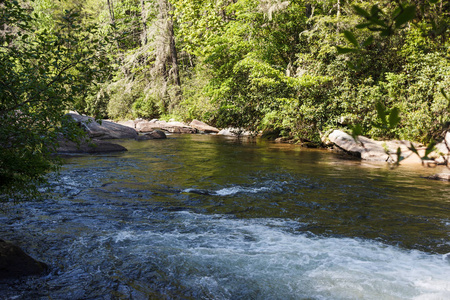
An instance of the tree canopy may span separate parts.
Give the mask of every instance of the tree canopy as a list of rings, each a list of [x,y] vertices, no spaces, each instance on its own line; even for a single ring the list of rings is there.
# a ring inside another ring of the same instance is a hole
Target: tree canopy
[[[53,155],[56,147],[59,134],[74,135],[76,132],[68,122],[64,122],[64,111],[71,108],[76,101],[85,97],[94,79],[101,73],[93,62],[100,61],[101,52],[97,47],[100,43],[95,40],[95,32],[92,27],[81,25],[78,11],[68,10],[47,24],[47,28],[41,26],[39,13],[33,13],[33,8],[16,1],[0,2],[0,25],[2,29],[0,37],[0,116],[1,123],[0,130],[0,201],[18,200],[39,196],[39,184],[44,182],[46,172],[56,170],[58,159]]]

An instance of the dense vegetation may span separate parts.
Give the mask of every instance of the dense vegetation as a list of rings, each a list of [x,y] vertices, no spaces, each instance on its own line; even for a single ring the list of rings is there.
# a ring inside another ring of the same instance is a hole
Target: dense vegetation
[[[55,143],[58,132],[67,131],[62,118],[64,110],[71,109],[100,118],[124,119],[129,118],[175,118],[187,121],[196,118],[220,127],[232,126],[261,131],[277,136],[320,144],[320,136],[332,128],[348,128],[357,124],[363,134],[375,137],[393,137],[425,142],[441,138],[450,121],[448,96],[450,92],[450,2],[441,0],[415,1],[398,1],[290,0],[66,0],[0,0],[0,49],[1,143],[2,147],[0,173],[3,195],[7,182],[22,182],[21,190],[51,167],[53,159],[45,146]],[[384,107],[387,114],[400,112],[400,121],[396,127],[383,130],[377,124],[377,108]]]
[[[355,29],[355,25],[367,22],[355,9],[355,5],[370,12],[377,3],[379,18],[395,21],[395,9],[399,4],[392,1],[341,1],[333,0],[317,1],[241,0],[237,1],[135,0],[81,1],[78,6],[86,22],[97,24],[105,37],[112,37],[108,55],[113,71],[109,77],[92,89],[92,93],[76,105],[79,111],[92,115],[117,119],[142,117],[147,118],[170,116],[185,120],[196,118],[220,127],[233,126],[269,131],[291,138],[320,142],[320,135],[329,129],[361,124],[363,133],[375,137],[395,137],[426,142],[431,139],[438,139],[449,121],[448,102],[441,90],[448,90],[450,86],[449,42],[448,27],[450,5],[447,1],[410,2],[417,7],[414,19],[400,28],[393,34],[372,28]],[[401,122],[395,129],[388,131],[373,126],[377,116],[375,106],[379,101],[389,110],[397,107],[401,113]],[[359,52],[341,55],[335,46],[354,47],[344,35],[346,30],[353,32],[356,40],[362,43],[372,36]]]

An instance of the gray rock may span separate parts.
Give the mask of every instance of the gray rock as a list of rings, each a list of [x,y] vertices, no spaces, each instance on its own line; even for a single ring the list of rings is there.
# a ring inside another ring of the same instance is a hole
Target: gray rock
[[[339,130],[335,130],[326,137],[324,137],[323,141],[329,141],[336,147],[348,153],[365,160],[380,161],[386,161],[394,164],[398,159],[397,154],[397,150],[399,147],[401,153],[400,158],[402,164],[421,164],[430,166],[434,165],[446,164],[449,153],[448,144],[450,147],[450,134],[448,131],[445,139],[443,142],[436,145],[436,150],[429,154],[427,160],[421,160],[425,156],[426,148],[424,145],[417,143],[413,143],[413,144],[419,155],[418,155],[410,150],[411,145],[411,141],[401,141],[397,140],[385,141],[377,141],[361,136],[358,137],[356,142],[349,134]]]
[[[359,137],[359,141],[355,141],[352,136],[342,131],[338,130],[334,130],[328,137],[331,142],[340,149],[350,154],[363,159],[383,161],[387,161],[389,157],[386,153],[382,145],[372,140],[363,137]]]
[[[397,149],[400,148],[401,152],[401,158],[403,163],[408,162],[419,163],[421,162],[420,158],[413,154],[408,148],[412,144],[408,141],[377,141],[361,136],[355,141],[351,135],[339,130],[334,130],[327,138],[338,148],[350,154],[365,160],[376,161],[385,161],[393,163],[397,161]],[[418,150],[423,150],[417,146]]]
[[[120,125],[121,125],[135,129],[136,125],[135,121],[131,120],[127,120],[129,121],[121,121],[115,122]]]
[[[75,113],[69,113],[68,115],[84,129],[88,133],[89,137],[97,139],[135,139],[138,134],[135,129],[112,122],[108,121],[102,121],[100,125],[94,118],[80,115]]]
[[[136,124],[136,130],[143,133],[147,132],[151,132],[157,129],[161,129],[162,127],[163,126],[159,124],[161,123],[156,122],[140,121],[140,122]]]
[[[220,130],[205,123],[194,119],[189,125],[189,126],[198,130],[202,132],[209,133],[219,133]]]
[[[56,150],[57,153],[63,154],[84,153],[88,153],[92,154],[97,153],[103,153],[118,152],[127,151],[127,149],[123,146],[106,141],[93,139],[92,140],[88,139],[84,139],[78,143],[69,140],[65,138],[59,138],[58,143],[60,144]]]
[[[167,123],[158,122],[162,125],[161,129],[168,132],[173,133],[181,133],[190,134],[197,133],[197,129],[190,127],[183,123],[174,121],[170,121],[172,122],[165,122]]]
[[[174,126],[169,123],[168,124],[168,125],[162,128],[164,130],[171,133],[190,134],[194,134],[198,132],[197,129],[191,128],[193,127],[183,126],[178,126],[176,125]]]
[[[160,121],[153,119],[155,120],[147,121],[142,121],[136,124],[136,130],[142,133],[151,132],[152,132],[157,129],[172,133],[197,133],[197,129],[191,127],[186,125],[186,124],[180,122],[170,121],[172,122]]]
[[[48,267],[45,263],[37,261],[24,252],[24,251],[17,246],[9,242],[0,239],[0,279],[15,278],[21,277],[23,276],[38,275],[48,270]]]
[[[436,146],[437,152],[441,154],[442,155],[449,155],[450,141],[450,132],[446,132],[445,138],[442,142],[437,144]]]

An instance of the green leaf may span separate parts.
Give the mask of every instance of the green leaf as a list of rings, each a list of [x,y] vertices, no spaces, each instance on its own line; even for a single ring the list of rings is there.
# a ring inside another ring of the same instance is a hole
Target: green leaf
[[[386,112],[386,108],[383,103],[379,102],[376,103],[377,116],[379,120],[380,120],[383,125],[387,127],[387,122],[386,118],[387,114]]]
[[[378,7],[377,5],[373,5],[371,8],[371,16],[372,18],[376,18],[378,19],[379,12],[381,12],[381,11]]]
[[[359,49],[349,48],[345,48],[337,46],[335,46],[337,50],[338,54],[355,53],[359,51]]]
[[[356,5],[353,5],[353,8],[357,14],[361,16],[366,18],[370,18],[372,16],[369,13],[360,7]]]
[[[385,28],[387,29],[380,30],[380,36],[384,36],[385,37],[390,36],[395,32],[390,28]]]
[[[354,126],[350,126],[351,131],[352,129],[351,135],[356,142],[358,141],[358,136],[361,136],[362,134],[362,126],[359,124],[355,124]]]
[[[450,99],[448,95],[446,93],[443,87],[442,89],[441,87],[440,91],[442,95],[443,95],[446,100],[450,101]]]
[[[397,107],[393,108],[389,114],[389,128],[393,129],[394,128],[396,127],[400,120],[399,113],[400,111]]]
[[[417,155],[420,156],[417,150],[413,144],[414,143],[410,142],[410,147],[407,148]]]
[[[432,141],[433,142],[430,142],[425,151],[425,156],[422,158],[427,159],[428,159],[428,155],[435,150],[435,148],[436,142]]]
[[[411,5],[404,8],[402,12],[395,18],[395,22],[396,28],[400,28],[400,27],[413,19],[414,19],[416,13],[416,9],[415,5]]]
[[[359,48],[360,47],[358,42],[356,38],[352,32],[346,30],[346,31],[343,32],[345,37],[346,37],[347,40],[357,48]]]
[[[363,43],[362,46],[365,47],[370,46],[368,45],[372,44],[373,40],[374,40],[373,36],[368,37]]]
[[[355,26],[355,28],[360,29],[366,28],[370,26],[371,25],[373,24],[370,22],[365,22],[367,23],[362,23]]]

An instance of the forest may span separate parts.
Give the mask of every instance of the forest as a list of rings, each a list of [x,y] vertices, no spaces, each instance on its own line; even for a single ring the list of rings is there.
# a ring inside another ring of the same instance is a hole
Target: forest
[[[0,0],[0,143],[2,147],[0,171],[3,192],[26,191],[30,182],[41,179],[41,174],[53,168],[56,159],[47,145],[55,144],[59,133],[77,135],[64,120],[64,113],[71,109],[96,118],[119,120],[141,118],[176,119],[182,121],[197,119],[218,127],[237,127],[260,132],[269,136],[320,145],[322,135],[332,129],[358,129],[359,133],[375,138],[397,138],[427,143],[433,140],[441,140],[450,123],[450,40],[449,36],[450,2],[441,0],[387,1],[303,0],[70,0]],[[380,120],[380,114],[390,121]]]

